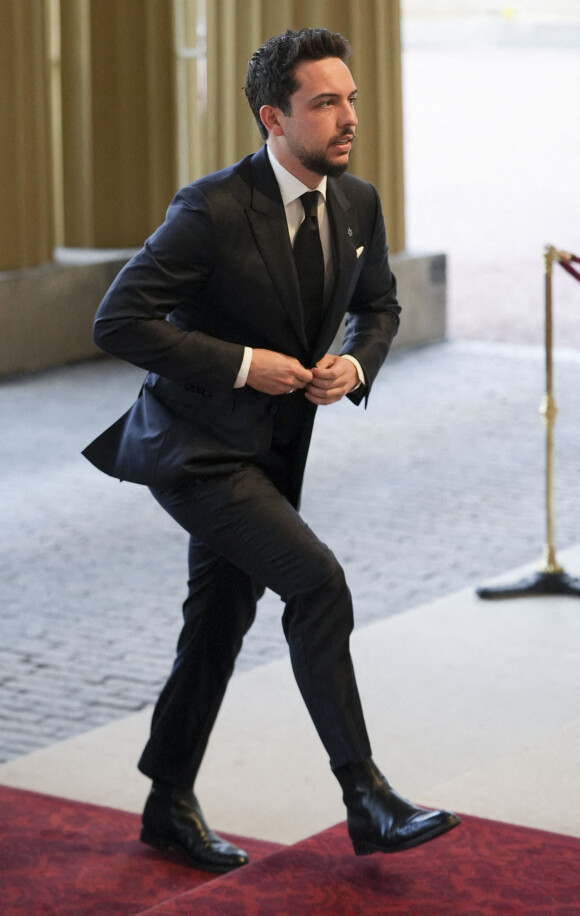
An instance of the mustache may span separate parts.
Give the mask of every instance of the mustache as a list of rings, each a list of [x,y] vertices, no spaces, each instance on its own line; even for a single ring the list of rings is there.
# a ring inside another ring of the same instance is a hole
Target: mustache
[[[355,129],[348,128],[343,131],[338,135],[331,139],[330,144],[338,142],[346,138],[354,140],[356,139],[356,133]]]

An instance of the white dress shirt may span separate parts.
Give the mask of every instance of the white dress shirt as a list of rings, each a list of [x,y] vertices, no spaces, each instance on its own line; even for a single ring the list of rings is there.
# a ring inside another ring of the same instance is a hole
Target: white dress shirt
[[[280,164],[271,150],[267,146],[267,153],[279,186],[285,210],[290,240],[293,247],[295,236],[305,216],[301,195],[312,190],[319,190],[318,211],[318,221],[325,268],[325,293],[329,292],[334,281],[334,268],[333,264],[330,223],[326,203],[327,176],[323,176],[317,188],[309,188]],[[243,360],[234,387],[243,387],[246,383],[252,357],[252,348],[245,346]],[[364,383],[364,373],[357,359],[345,353],[344,358],[348,359],[355,365],[359,381],[357,386]]]

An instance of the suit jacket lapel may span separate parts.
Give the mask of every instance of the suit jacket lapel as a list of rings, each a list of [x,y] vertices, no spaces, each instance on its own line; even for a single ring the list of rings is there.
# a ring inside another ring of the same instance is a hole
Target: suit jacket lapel
[[[265,146],[251,159],[252,189],[251,205],[246,210],[255,240],[269,274],[284,307],[287,311],[295,331],[302,345],[307,349],[307,342],[297,277],[288,230],[285,212],[278,184],[268,159]]]

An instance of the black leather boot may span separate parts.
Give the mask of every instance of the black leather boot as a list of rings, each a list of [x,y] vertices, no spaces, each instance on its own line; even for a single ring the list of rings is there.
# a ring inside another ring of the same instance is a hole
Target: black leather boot
[[[141,841],[158,849],[175,849],[183,853],[191,866],[206,871],[225,873],[248,863],[249,859],[245,851],[236,847],[213,832],[207,825],[196,797],[192,790],[182,790],[154,781],[146,803],[142,820]]]
[[[440,810],[434,811],[416,806],[400,796],[392,789],[371,758],[363,762],[341,766],[333,771],[343,790],[343,797],[347,810],[347,824],[355,855],[366,855],[376,852],[391,853],[409,849],[435,838],[461,822],[454,813]]]

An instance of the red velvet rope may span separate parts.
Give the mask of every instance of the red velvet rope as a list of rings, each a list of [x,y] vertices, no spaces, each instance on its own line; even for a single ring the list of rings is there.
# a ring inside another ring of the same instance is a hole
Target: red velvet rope
[[[558,261],[558,262],[564,269],[578,280],[580,281],[580,272],[571,266],[570,261],[580,262],[580,257],[574,255],[570,255],[566,261],[562,260]]]

